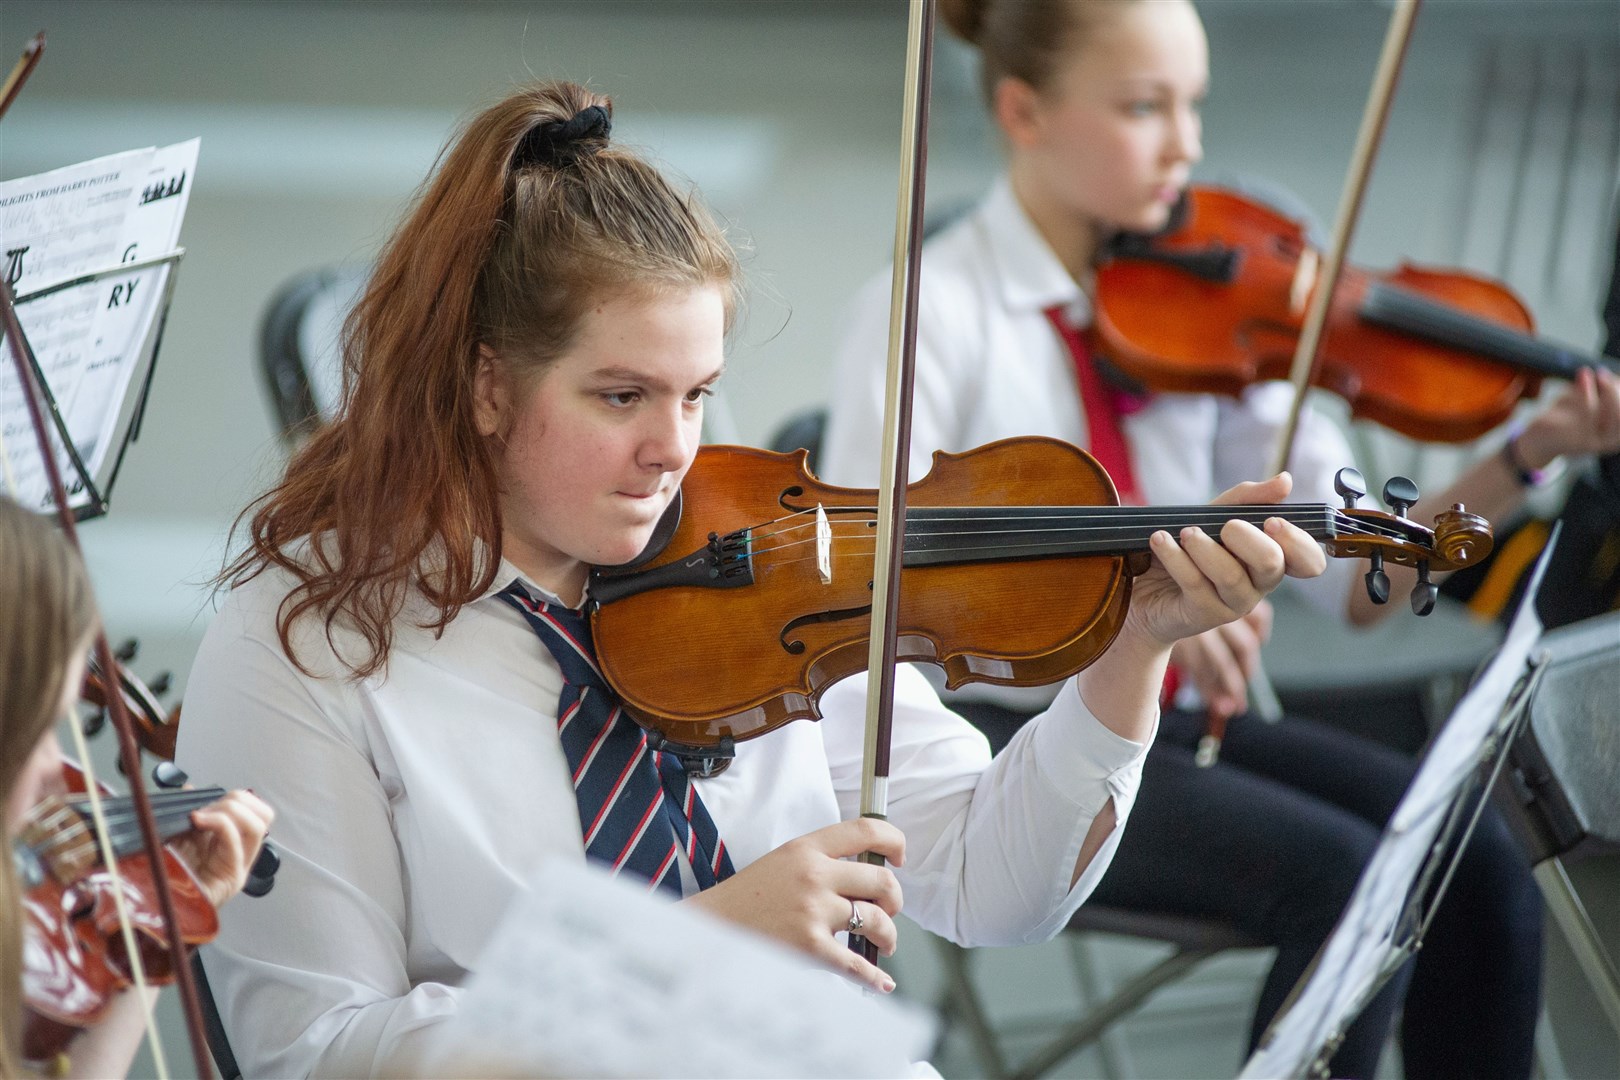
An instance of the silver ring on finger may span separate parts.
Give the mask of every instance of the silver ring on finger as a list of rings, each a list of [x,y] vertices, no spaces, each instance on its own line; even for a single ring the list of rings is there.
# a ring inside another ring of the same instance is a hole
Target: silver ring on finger
[[[854,899],[850,899],[850,916],[846,924],[848,932],[852,934],[857,934],[864,928],[864,920],[859,912]]]

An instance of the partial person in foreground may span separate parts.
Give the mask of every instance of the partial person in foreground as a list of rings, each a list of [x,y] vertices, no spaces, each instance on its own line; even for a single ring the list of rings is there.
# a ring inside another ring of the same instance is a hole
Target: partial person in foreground
[[[8,838],[15,842],[34,807],[47,796],[66,793],[62,762],[54,728],[57,721],[70,717],[84,680],[86,660],[98,621],[83,564],[51,523],[0,495],[0,789]],[[28,1075],[38,1065],[51,1075],[85,1077],[124,1076],[138,1048],[156,992],[123,991],[98,1025],[81,1033],[69,1044],[63,1061],[33,1063],[23,1060],[23,890],[12,858],[0,861],[0,977],[5,1002],[0,1011],[0,1076]],[[268,806],[251,792],[233,791],[219,801],[192,814],[193,832],[170,842],[216,907],[240,891],[274,815]]]

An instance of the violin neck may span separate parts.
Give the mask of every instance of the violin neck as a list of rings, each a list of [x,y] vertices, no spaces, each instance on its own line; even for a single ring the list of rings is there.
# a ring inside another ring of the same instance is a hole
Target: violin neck
[[[159,838],[165,841],[180,836],[192,829],[190,817],[193,811],[207,806],[223,797],[226,792],[221,787],[206,788],[152,793],[148,796]],[[121,857],[142,851],[144,843],[133,799],[129,796],[103,796],[101,804],[114,854]],[[70,805],[89,825],[91,814],[88,797],[78,796],[69,800]]]
[[[1477,317],[1403,288],[1372,282],[1359,311],[1361,318],[1376,326],[1409,335],[1429,342],[1472,352],[1543,375],[1572,380],[1582,367],[1601,366],[1620,371],[1613,363]]]
[[[908,567],[1079,555],[1119,556],[1149,551],[1149,537],[1161,529],[1176,537],[1186,526],[1199,527],[1215,538],[1226,521],[1241,518],[1260,528],[1269,517],[1285,518],[1318,540],[1330,540],[1338,536],[1338,514],[1334,508],[1323,504],[1265,504],[1224,506],[1082,507],[924,507],[907,509],[903,565]]]

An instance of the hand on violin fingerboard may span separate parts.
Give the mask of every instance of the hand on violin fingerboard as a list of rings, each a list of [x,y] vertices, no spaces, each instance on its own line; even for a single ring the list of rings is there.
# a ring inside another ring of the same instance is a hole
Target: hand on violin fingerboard
[[[1166,648],[1182,640],[1246,616],[1287,576],[1306,578],[1322,574],[1327,559],[1318,542],[1298,527],[1280,518],[1269,518],[1262,529],[1243,521],[1230,520],[1220,529],[1219,540],[1191,526],[1176,536],[1160,531],[1151,538],[1152,570],[1136,579],[1123,632]],[[1293,487],[1291,477],[1285,472],[1265,481],[1238,484],[1212,501],[1212,505],[1274,503],[1284,500]]]
[[[275,815],[271,807],[250,791],[233,790],[216,802],[191,814],[194,831],[169,842],[191,870],[216,909],[241,890]]]
[[[1620,451],[1620,376],[1611,371],[1588,368],[1580,371],[1575,380],[1558,392],[1550,405],[1527,424],[1518,440],[1518,452],[1530,468],[1541,470],[1559,456],[1592,454],[1605,455]]]

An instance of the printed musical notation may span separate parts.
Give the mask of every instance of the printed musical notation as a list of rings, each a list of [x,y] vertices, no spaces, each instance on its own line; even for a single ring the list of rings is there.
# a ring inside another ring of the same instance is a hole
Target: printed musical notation
[[[439,1032],[431,1061],[422,1062],[420,1075],[517,1076],[893,1077],[938,1074],[912,1069],[934,1042],[933,1017],[915,1004],[869,995],[780,944],[702,914],[585,863],[553,858],[545,862],[502,916],[449,1024]]]
[[[19,299],[18,316],[68,433],[96,487],[105,491],[135,416],[156,347],[156,335],[175,268],[171,262],[98,277],[32,300],[28,295],[83,276],[174,251],[189,196],[189,179],[195,172],[200,144],[196,139],[170,146],[132,151],[0,184],[0,252],[5,252],[5,275]],[[16,371],[7,348],[0,356],[0,456],[5,457],[5,478],[19,501],[43,511],[54,507]],[[91,500],[67,453],[58,446],[58,457],[74,508],[82,510]]]

